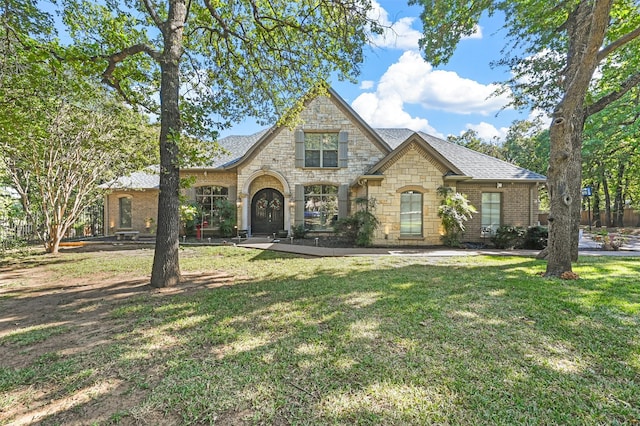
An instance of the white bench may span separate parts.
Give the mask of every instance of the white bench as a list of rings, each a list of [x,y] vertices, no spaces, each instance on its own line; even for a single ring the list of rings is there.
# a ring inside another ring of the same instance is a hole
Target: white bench
[[[118,240],[129,238],[132,240],[136,240],[138,239],[139,231],[116,231],[115,234]]]

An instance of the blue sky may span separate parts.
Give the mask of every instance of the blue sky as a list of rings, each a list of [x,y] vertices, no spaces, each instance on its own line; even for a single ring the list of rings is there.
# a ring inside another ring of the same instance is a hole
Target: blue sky
[[[491,97],[496,84],[509,78],[508,69],[491,69],[490,62],[500,58],[500,51],[504,46],[502,23],[500,17],[484,18],[474,36],[461,41],[454,55],[448,64],[434,68],[423,59],[418,47],[418,40],[421,34],[420,7],[408,7],[406,0],[372,0],[375,7],[373,16],[392,28],[366,48],[366,56],[358,83],[333,81],[332,86],[362,117],[365,121],[374,127],[404,127],[445,138],[449,135],[458,135],[469,129],[476,130],[483,139],[503,138],[508,128],[514,120],[528,118],[528,112],[519,112],[509,108],[504,109],[508,102],[507,96]],[[226,131],[222,135],[252,133],[260,128],[247,121]]]

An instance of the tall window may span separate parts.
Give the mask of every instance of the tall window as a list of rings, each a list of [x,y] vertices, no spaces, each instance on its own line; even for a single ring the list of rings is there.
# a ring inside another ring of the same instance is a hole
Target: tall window
[[[216,202],[220,200],[228,200],[228,188],[219,186],[203,186],[196,188],[196,203],[199,205],[203,215],[203,222],[213,223],[213,219],[217,216],[217,208]]]
[[[338,167],[338,133],[304,133],[305,161],[305,167],[323,167],[325,168]]]
[[[483,193],[482,196],[481,219],[481,224],[483,231],[487,230],[494,234],[501,222],[501,193]]]
[[[305,228],[311,230],[319,231],[326,230],[332,230],[334,224],[338,217],[338,187],[331,185],[311,185],[304,187],[304,201],[305,205],[304,218]]]
[[[401,236],[422,236],[423,205],[421,193],[413,191],[409,191],[401,193],[400,208],[400,232]]]
[[[123,197],[119,199],[119,228],[131,228],[132,224],[132,207],[131,198]]]

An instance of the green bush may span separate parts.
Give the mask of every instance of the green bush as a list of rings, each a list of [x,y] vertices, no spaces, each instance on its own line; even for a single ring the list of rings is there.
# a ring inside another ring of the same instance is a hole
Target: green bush
[[[355,200],[357,204],[361,206],[360,210],[348,217],[339,219],[334,226],[335,232],[351,244],[362,247],[367,247],[372,245],[374,233],[379,225],[379,221],[372,212],[375,208],[375,199],[369,200],[364,198]]]
[[[524,242],[522,247],[526,249],[541,250],[546,248],[548,240],[548,228],[543,226],[534,226],[528,228],[526,234],[524,238]]]
[[[296,225],[292,227],[292,232],[294,239],[304,239],[306,236],[307,231],[304,225],[300,224],[301,225]]]
[[[500,226],[496,231],[495,235],[491,237],[491,241],[495,244],[496,248],[505,249],[521,248],[525,240],[525,236],[526,232],[525,228],[517,226],[506,225],[504,226]]]
[[[225,199],[219,199],[214,202],[216,215],[213,223],[218,225],[220,229],[220,233],[222,237],[231,237],[235,235],[235,227],[237,222],[236,217],[236,205],[230,201]]]
[[[449,187],[442,186],[437,188],[437,193],[443,198],[438,209],[438,216],[442,219],[442,223],[445,233],[441,238],[444,245],[452,247],[456,247],[460,246],[462,236],[465,230],[465,223],[472,218],[472,214],[477,212],[474,206],[470,204],[467,198],[462,194],[455,192]]]

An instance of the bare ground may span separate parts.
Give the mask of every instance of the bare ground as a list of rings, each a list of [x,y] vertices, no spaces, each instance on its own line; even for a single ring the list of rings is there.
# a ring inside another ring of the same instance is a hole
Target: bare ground
[[[148,370],[136,372],[120,372],[114,365],[113,372],[103,373],[109,366],[93,365],[91,359],[86,360],[88,368],[101,369],[100,380],[94,382],[80,380],[73,384],[74,378],[54,377],[65,372],[51,371],[53,379],[7,390],[3,389],[3,375],[24,374],[48,361],[63,362],[67,358],[92,358],[96,352],[108,348],[111,340],[133,327],[112,316],[115,309],[136,298],[152,301],[173,295],[201,289],[231,285],[236,279],[224,273],[191,273],[183,275],[183,281],[179,286],[165,289],[152,289],[148,284],[149,277],[141,276],[96,274],[89,278],[71,278],[53,273],[48,266],[64,260],[64,255],[56,256],[44,256],[42,260],[0,264],[0,424],[24,425],[29,424],[174,424],[180,422],[169,413],[139,413],[119,418],[118,414],[137,406],[147,395],[145,388],[131,386],[122,376],[143,375],[146,388],[152,388],[162,375],[156,362],[150,364]],[[72,251],[85,253],[89,256],[141,256],[139,245],[103,245],[96,251],[97,246],[73,247]],[[45,340],[30,343],[19,338],[35,330],[54,330]]]

